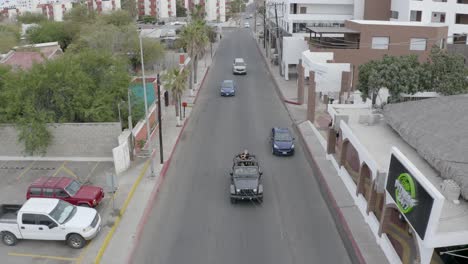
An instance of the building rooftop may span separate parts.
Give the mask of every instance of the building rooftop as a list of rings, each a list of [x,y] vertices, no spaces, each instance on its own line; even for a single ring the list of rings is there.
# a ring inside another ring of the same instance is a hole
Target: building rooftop
[[[367,150],[370,156],[375,160],[378,170],[384,172],[388,172],[391,154],[391,149],[393,146],[398,148],[421,172],[431,183],[436,189],[442,192],[440,186],[444,179],[440,177],[440,173],[436,170],[411,146],[385,121],[385,117],[381,114],[382,120],[376,124],[370,125],[359,122],[360,116],[372,114],[371,108],[350,108],[346,105],[330,105],[338,114],[349,116],[348,125],[358,140]],[[465,200],[460,200],[460,204],[457,205],[449,201],[445,200],[442,208],[442,212],[438,223],[437,232],[439,236],[441,232],[445,236],[460,236],[458,241],[462,241],[468,245],[468,238],[466,235],[468,232],[468,202]]]
[[[360,32],[349,28],[343,27],[306,27],[307,31],[314,33],[342,33],[340,34],[347,33],[360,33]]]
[[[25,70],[29,69],[36,63],[41,63],[47,60],[52,58],[56,55],[62,54],[63,53],[58,42],[50,42],[44,43],[16,47],[5,55],[0,61],[1,64],[9,65],[13,67]]]
[[[395,21],[391,21],[371,20],[349,20],[352,22],[360,24],[371,25],[377,25],[398,26],[405,26],[426,27],[447,27],[447,25],[443,23],[431,23],[413,22]]]

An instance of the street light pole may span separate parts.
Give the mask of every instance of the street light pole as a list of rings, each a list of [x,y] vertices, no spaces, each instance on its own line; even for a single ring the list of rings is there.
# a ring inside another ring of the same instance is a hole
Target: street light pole
[[[130,133],[130,151],[131,149],[130,156],[130,160],[134,161],[134,141],[133,130],[132,115],[132,111],[131,98],[130,93],[131,95],[131,90],[130,85],[129,88],[127,90],[128,96],[127,94],[128,104],[128,126]]]
[[[152,155],[153,153],[153,148],[152,150],[150,127],[148,115],[148,110],[147,95],[146,84],[145,73],[143,55],[143,50],[141,33],[140,31],[139,36],[140,52],[141,58],[142,76],[143,82],[144,96],[145,116],[147,135],[147,141],[148,147],[150,151],[150,164],[151,172],[150,176],[153,177],[155,176],[154,171],[154,160]]]
[[[157,76],[158,96],[158,115],[159,133],[159,141],[160,147],[159,145],[160,153],[160,163],[162,164],[164,163],[163,152],[163,148],[162,131],[161,104],[161,89],[160,76],[158,72]]]

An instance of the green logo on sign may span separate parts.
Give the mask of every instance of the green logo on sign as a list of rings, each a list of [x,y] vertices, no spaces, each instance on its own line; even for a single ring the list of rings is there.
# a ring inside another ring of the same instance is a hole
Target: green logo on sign
[[[417,203],[416,196],[416,191],[414,182],[410,174],[406,173],[401,173],[398,177],[395,182],[395,197],[398,208],[405,214],[410,212]]]

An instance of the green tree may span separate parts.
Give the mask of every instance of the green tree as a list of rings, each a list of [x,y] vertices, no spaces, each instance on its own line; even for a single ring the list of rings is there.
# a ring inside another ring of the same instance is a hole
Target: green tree
[[[175,67],[168,70],[162,77],[163,85],[169,90],[170,90],[172,95],[175,100],[175,108],[176,118],[179,117],[178,121],[178,125],[180,125],[179,120],[183,120],[180,113],[181,107],[181,100],[183,93],[186,89],[187,85],[188,73],[186,70],[182,70],[176,67]]]
[[[41,24],[37,27],[30,28],[27,32],[27,38],[30,42],[34,43],[38,43],[51,42],[58,41],[64,51],[69,46],[79,33],[80,29],[79,25],[75,23],[68,23],[60,22],[48,21]]]
[[[19,16],[18,17],[18,21],[24,24],[41,23],[48,20],[47,19],[43,14],[27,12]]]
[[[187,10],[184,6],[183,2],[181,1],[176,1],[176,13],[177,17],[186,17],[187,15]]]
[[[391,96],[391,101],[399,101],[401,93],[412,94],[425,89],[425,84],[428,77],[424,66],[420,64],[416,55],[398,57],[385,55],[381,61],[372,61],[359,67],[359,80],[358,89],[361,91],[363,98],[372,97],[372,104],[375,104],[378,93],[381,88],[387,88]]]
[[[192,21],[203,20],[205,19],[206,15],[205,7],[199,4],[195,4],[190,10],[190,16]]]
[[[29,71],[5,72],[0,70],[0,75],[4,81],[0,87],[0,104],[1,122],[12,122],[17,124],[20,134],[19,140],[25,144],[25,153],[42,153],[51,139],[48,134],[46,123],[55,122],[110,122],[118,120],[117,102],[127,99],[127,90],[130,80],[126,63],[123,59],[112,57],[109,53],[93,50],[85,50],[79,53],[67,53],[63,56],[43,64],[36,64]]]
[[[241,15],[240,13],[245,11],[246,4],[245,3],[243,0],[234,0],[230,2],[230,5],[229,10],[227,15],[233,19],[237,21],[240,21],[240,17]]]
[[[76,6],[75,6],[69,11],[65,14],[64,19],[65,21],[77,23],[79,24],[84,23],[94,23],[94,22],[96,18],[96,14],[94,11],[90,11],[86,6],[87,5],[78,5]]]
[[[124,10],[128,12],[132,18],[133,19],[135,19],[137,16],[138,12],[136,4],[136,1],[132,0],[122,0],[121,3],[122,10]]]
[[[142,40],[143,54],[143,58],[145,66],[145,69],[149,69],[149,66],[151,66],[161,59],[164,55],[164,48],[160,42],[156,40],[149,38],[144,38],[143,36]],[[132,39],[132,44],[127,54],[129,54],[131,64],[135,70],[141,65],[141,57],[139,41],[138,36],[134,36],[136,37]]]
[[[142,17],[143,24],[144,23],[146,24],[151,23],[155,23],[156,21],[156,17],[148,15],[146,15]]]
[[[133,20],[129,12],[124,10],[118,10],[112,12],[108,14],[101,15],[100,18],[101,19],[106,23],[104,24],[110,24],[119,27],[125,26],[130,24]]]
[[[18,45],[20,37],[19,28],[17,25],[13,24],[1,24],[0,27],[0,53],[5,53],[12,49],[14,47]]]
[[[464,64],[464,60],[462,56],[457,54],[449,54],[446,50],[442,50],[436,46],[431,49],[428,69],[429,68],[431,73],[430,80],[431,89],[444,95],[451,95],[464,93],[468,93],[468,85],[467,81],[468,71]]]
[[[203,54],[205,50],[208,40],[206,25],[204,21],[200,20],[196,20],[186,26],[182,31],[180,35],[180,43],[188,53],[192,61],[192,69],[190,72],[190,88],[191,90],[193,85],[192,78],[192,74],[193,76],[194,82],[197,82],[197,77],[196,73],[198,66],[198,62],[199,56]]]

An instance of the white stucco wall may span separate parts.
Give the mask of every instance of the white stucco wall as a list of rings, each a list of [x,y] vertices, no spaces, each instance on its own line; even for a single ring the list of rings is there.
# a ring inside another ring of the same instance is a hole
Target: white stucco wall
[[[302,58],[305,70],[305,77],[309,77],[309,71],[315,71],[315,75],[316,89],[317,92],[330,93],[339,92],[341,89],[342,71],[349,72],[351,69],[351,65],[348,63],[327,63],[327,60],[333,60],[333,53],[325,52],[316,52],[304,51],[302,54]]]

